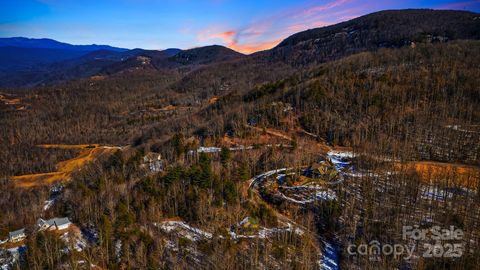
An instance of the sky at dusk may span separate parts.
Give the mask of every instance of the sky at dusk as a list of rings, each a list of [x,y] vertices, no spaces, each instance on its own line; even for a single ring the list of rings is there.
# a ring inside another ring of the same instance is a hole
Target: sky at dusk
[[[480,12],[480,0],[441,1],[379,0],[241,0],[88,0],[0,0],[0,37],[13,37],[20,36],[34,38],[50,38],[74,44],[106,44],[119,47],[152,49],[179,48],[185,49],[212,44],[224,45],[244,53],[249,53],[274,47],[283,39],[294,33],[311,28],[321,27],[350,19],[376,11],[388,9],[423,8],[467,10]]]

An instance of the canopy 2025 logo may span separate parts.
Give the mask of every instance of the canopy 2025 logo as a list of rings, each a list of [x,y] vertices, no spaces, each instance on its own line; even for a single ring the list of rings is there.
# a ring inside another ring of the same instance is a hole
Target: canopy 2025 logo
[[[458,258],[462,256],[464,252],[463,238],[464,234],[462,230],[451,226],[447,229],[443,229],[437,225],[427,229],[420,229],[419,226],[403,226],[402,233],[402,238],[408,243],[381,244],[378,240],[373,240],[367,244],[362,244],[358,245],[350,244],[347,249],[348,254],[352,256],[368,256],[371,261],[379,261],[382,256],[392,256],[396,258],[402,258],[408,261],[416,252],[420,252],[424,258]],[[423,249],[418,248],[423,246]]]

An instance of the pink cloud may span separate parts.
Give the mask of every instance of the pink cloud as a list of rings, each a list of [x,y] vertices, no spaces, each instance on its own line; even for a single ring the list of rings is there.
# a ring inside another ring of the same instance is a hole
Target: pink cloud
[[[203,42],[204,41],[220,40],[228,47],[232,49],[240,52],[249,54],[258,51],[269,49],[273,47],[279,43],[282,40],[280,39],[268,41],[249,42],[251,43],[240,44],[235,37],[238,35],[238,31],[232,30],[221,32],[213,32],[207,30],[206,32],[202,32],[198,37],[199,40]],[[251,33],[252,36],[260,35],[262,33],[256,32]]]
[[[201,42],[220,42],[230,48],[245,53],[252,53],[257,51],[269,49],[275,46],[285,38],[292,34],[309,29],[329,25],[337,21],[339,14],[332,21],[332,16],[337,13],[347,16],[354,16],[351,9],[345,8],[345,4],[349,3],[352,0],[335,0],[322,5],[306,5],[276,13],[269,16],[260,18],[251,22],[244,27],[234,28],[226,28],[219,25],[214,25],[197,32],[197,40]]]
[[[204,42],[214,40],[220,40],[226,43],[230,43],[234,40],[234,36],[238,33],[234,30],[222,31],[217,27],[213,27],[211,28],[202,30],[202,31],[197,34],[197,39],[202,42]]]
[[[253,44],[241,44],[235,43],[231,44],[230,43],[228,47],[234,50],[244,53],[249,54],[260,51],[270,49],[274,47],[279,44],[282,40],[283,39],[276,39],[278,40],[266,41],[262,42]]]
[[[229,31],[227,31],[211,35],[212,38],[218,38],[223,40],[227,43],[231,43],[235,42],[235,36],[237,35],[237,31],[231,30]]]

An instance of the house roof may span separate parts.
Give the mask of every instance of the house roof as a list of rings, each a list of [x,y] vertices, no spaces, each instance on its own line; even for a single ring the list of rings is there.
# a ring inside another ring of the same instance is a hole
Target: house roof
[[[56,226],[59,226],[66,225],[71,223],[69,219],[67,218],[69,217],[65,217],[63,218],[55,218],[54,220],[54,224],[55,222]]]
[[[161,154],[153,152],[151,152],[147,153],[144,157],[145,162],[146,161],[150,161],[161,160]]]
[[[55,225],[58,226],[66,225],[71,223],[67,216],[62,218],[54,218],[47,220],[39,219],[37,223],[38,225],[42,227],[42,226],[47,225],[47,227],[50,227]]]
[[[26,235],[25,234],[25,229],[24,228],[11,232],[9,232],[9,236],[10,238],[14,238],[22,236]]]
[[[47,225],[47,227],[49,227],[53,225],[54,225],[54,220],[56,219],[52,219],[46,220],[40,218],[37,222],[38,227],[39,226],[42,226]]]

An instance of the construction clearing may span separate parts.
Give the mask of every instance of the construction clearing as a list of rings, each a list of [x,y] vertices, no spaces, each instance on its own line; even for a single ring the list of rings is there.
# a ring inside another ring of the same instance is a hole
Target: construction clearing
[[[57,165],[57,170],[53,172],[29,174],[17,176],[13,176],[12,179],[17,187],[24,188],[29,188],[44,185],[48,185],[69,180],[72,173],[101,156],[112,153],[117,150],[121,150],[121,147],[104,146],[97,144],[81,144],[77,145],[55,144],[43,144],[37,146],[40,147],[50,149],[78,149],[79,153],[77,157],[59,162]]]

